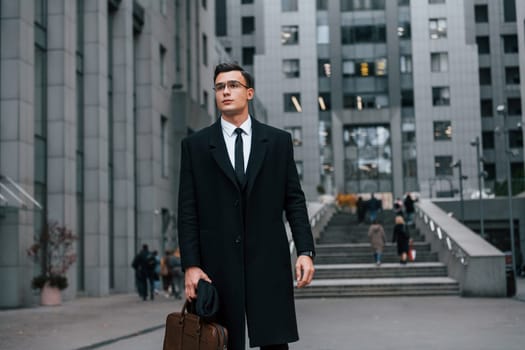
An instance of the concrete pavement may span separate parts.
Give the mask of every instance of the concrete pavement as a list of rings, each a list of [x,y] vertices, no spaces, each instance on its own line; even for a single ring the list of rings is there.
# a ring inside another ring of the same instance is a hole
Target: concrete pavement
[[[523,349],[525,342],[525,279],[519,278],[518,283],[518,295],[514,298],[410,297],[318,299],[303,299],[296,302],[301,340],[292,345],[290,349],[315,350],[374,349],[511,349]],[[158,296],[154,301],[142,302],[136,295],[113,295],[105,298],[78,298],[56,307],[41,307],[0,311],[0,350],[21,349],[55,350],[68,349],[138,349],[142,350],[161,349],[164,332],[164,319],[169,312],[180,310],[183,302]]]

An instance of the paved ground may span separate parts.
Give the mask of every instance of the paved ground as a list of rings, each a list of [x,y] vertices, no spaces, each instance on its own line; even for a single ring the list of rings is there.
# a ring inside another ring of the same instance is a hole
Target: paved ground
[[[320,299],[304,299],[296,301],[301,340],[290,347],[295,350],[398,349],[477,349],[494,349],[523,350],[525,342],[525,278],[518,279],[518,295],[514,298],[407,297]],[[0,350],[23,349],[53,350],[70,349],[95,349],[114,350],[135,349],[146,350],[161,349],[164,332],[163,324],[167,313],[180,309],[182,302],[160,297],[153,301],[142,302],[134,295],[116,295],[104,298],[79,298],[57,307],[38,307],[26,309],[0,311]]]

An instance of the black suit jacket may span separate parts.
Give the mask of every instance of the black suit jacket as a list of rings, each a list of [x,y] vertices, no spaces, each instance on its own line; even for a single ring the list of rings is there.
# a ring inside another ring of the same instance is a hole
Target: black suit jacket
[[[290,225],[297,251],[315,250],[303,192],[301,188],[293,155],[293,146],[289,133],[266,125],[252,119],[252,145],[246,173],[246,184],[243,189],[238,185],[225,145],[220,121],[184,139],[181,146],[181,170],[179,196],[179,240],[183,267],[199,266],[208,274],[219,293],[220,302],[219,319],[229,330],[231,340],[229,348],[244,350],[245,318],[246,314],[251,346],[292,342],[298,339],[293,293],[293,280],[290,253],[283,217],[284,212]]]

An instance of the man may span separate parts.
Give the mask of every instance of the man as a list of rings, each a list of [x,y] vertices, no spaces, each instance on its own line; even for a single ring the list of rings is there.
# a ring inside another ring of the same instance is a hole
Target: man
[[[313,277],[314,245],[303,192],[301,188],[293,155],[291,136],[285,132],[260,123],[249,115],[248,103],[254,96],[252,77],[237,64],[223,63],[216,66],[214,79],[216,102],[222,116],[216,123],[186,138],[182,143],[181,171],[179,195],[179,237],[182,265],[185,271],[185,291],[188,299],[196,299],[196,287],[200,278],[210,282],[218,289],[220,303],[218,321],[229,329],[229,350],[245,350],[245,327],[247,323],[250,346],[266,350],[288,349],[288,343],[298,340],[297,326],[293,296],[293,280],[289,248],[283,218],[283,211],[290,225],[298,256],[295,268],[298,289],[308,285]]]
[[[147,244],[143,244],[142,249],[135,257],[132,263],[132,266],[135,271],[135,275],[136,285],[139,295],[143,300],[147,300],[148,290],[149,266],[148,261],[150,254],[149,249]],[[151,289],[151,294],[153,297],[153,292]]]
[[[368,201],[368,207],[369,217],[370,223],[372,223],[377,219],[378,213],[382,209],[382,205],[381,201],[377,199],[374,195],[374,193],[371,193],[371,197]]]

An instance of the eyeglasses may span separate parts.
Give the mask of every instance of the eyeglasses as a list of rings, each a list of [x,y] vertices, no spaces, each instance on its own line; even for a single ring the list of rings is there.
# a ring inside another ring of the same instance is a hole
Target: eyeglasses
[[[242,87],[249,89],[249,87],[236,80],[230,80],[225,83],[216,83],[213,89],[217,92],[223,91],[227,86],[229,90],[234,90],[239,89]]]

